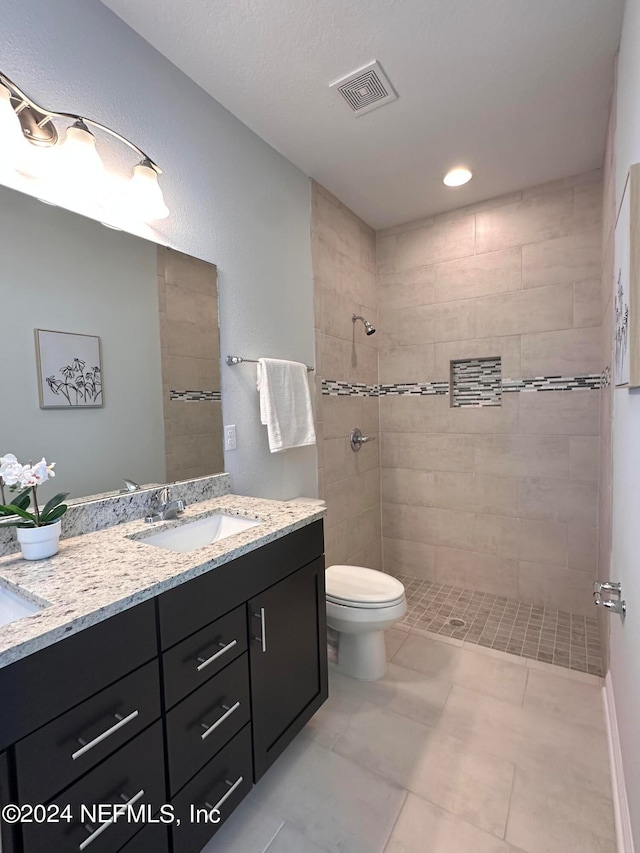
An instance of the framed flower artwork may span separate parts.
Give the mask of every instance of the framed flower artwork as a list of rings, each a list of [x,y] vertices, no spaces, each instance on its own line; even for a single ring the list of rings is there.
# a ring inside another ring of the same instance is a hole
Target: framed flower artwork
[[[77,408],[95,408],[104,406],[101,342],[98,336],[71,333],[40,329],[35,329],[37,369],[40,407],[60,409]]]

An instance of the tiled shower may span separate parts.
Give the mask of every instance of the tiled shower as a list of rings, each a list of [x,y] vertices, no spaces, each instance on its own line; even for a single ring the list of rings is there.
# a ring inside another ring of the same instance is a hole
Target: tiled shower
[[[601,389],[609,380],[601,352],[601,247],[602,175],[596,171],[376,233],[322,188],[314,184],[312,228],[316,315],[320,490],[328,505],[326,545],[328,563],[346,562],[380,568],[419,584],[485,595],[548,614],[572,614],[590,637],[594,672],[597,667],[592,596],[598,557],[598,479]],[[355,425],[379,440],[356,453],[350,451],[347,438]],[[364,313],[378,329],[372,338],[351,323],[352,313]],[[567,623],[564,615],[555,617],[555,626]],[[557,654],[564,661],[564,641]]]

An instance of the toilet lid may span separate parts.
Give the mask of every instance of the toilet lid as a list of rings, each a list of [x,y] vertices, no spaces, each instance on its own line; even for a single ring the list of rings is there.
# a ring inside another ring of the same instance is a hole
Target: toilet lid
[[[346,605],[370,607],[391,605],[404,599],[405,591],[403,584],[398,580],[382,572],[359,566],[343,565],[334,565],[325,570],[327,599]]]

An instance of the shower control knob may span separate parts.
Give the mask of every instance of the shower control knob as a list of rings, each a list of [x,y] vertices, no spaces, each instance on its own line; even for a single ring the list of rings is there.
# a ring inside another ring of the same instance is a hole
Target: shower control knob
[[[361,448],[362,444],[375,440],[375,437],[371,436],[365,436],[359,428],[354,428],[350,435],[350,445],[352,450],[358,452]]]

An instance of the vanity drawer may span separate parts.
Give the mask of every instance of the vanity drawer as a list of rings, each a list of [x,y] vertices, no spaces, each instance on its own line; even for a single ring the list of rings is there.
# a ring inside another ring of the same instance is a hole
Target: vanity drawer
[[[229,816],[251,789],[253,771],[250,726],[246,725],[222,751],[172,800],[176,813],[181,819],[180,827],[173,823],[171,828],[174,853],[199,853],[208,841]],[[219,812],[217,824],[193,820],[191,810],[203,809],[209,811],[216,806]]]
[[[172,709],[167,716],[167,732],[169,775],[171,793],[175,793],[250,720],[250,701],[248,675],[248,656],[244,654],[216,676]]]
[[[76,853],[81,849],[90,853],[117,853],[142,825],[127,819],[127,815],[109,825],[99,834],[94,834],[104,823],[95,823],[87,830],[88,818],[82,815],[81,806],[122,803],[133,799],[132,808],[134,815],[145,806],[154,815],[165,801],[163,749],[161,722],[157,722],[60,795],[54,802],[62,809],[69,804],[74,819],[69,823],[23,824],[24,853]]]
[[[168,828],[165,824],[149,824],[132,838],[119,853],[168,853],[169,849]]]
[[[170,708],[183,698],[220,671],[247,650],[247,632],[246,607],[240,606],[163,654],[164,690],[166,707]]]
[[[43,803],[93,767],[161,716],[159,662],[155,660],[117,682],[45,726],[16,745],[18,789],[21,803]]]
[[[224,614],[237,607],[280,580],[323,554],[323,524],[321,520],[290,533],[253,551],[203,574],[160,595],[158,601],[161,647],[167,649]]]
[[[157,656],[157,637],[155,607],[154,602],[150,600],[109,618],[14,663],[0,669],[0,750],[26,736],[40,727]]]

